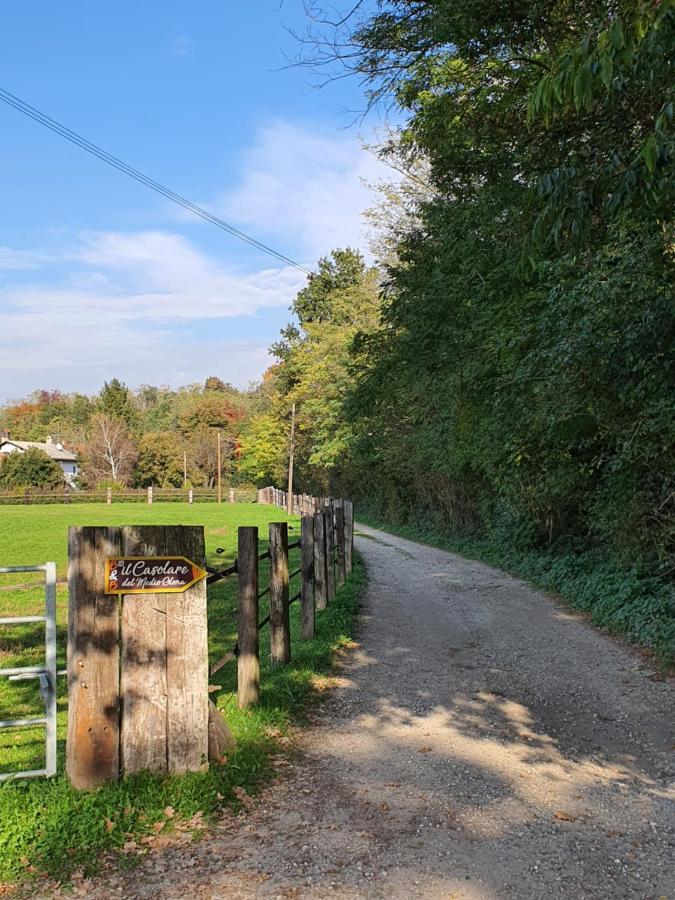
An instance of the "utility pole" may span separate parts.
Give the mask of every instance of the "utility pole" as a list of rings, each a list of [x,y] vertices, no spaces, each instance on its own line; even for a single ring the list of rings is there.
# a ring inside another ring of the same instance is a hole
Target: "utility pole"
[[[183,465],[184,483],[184,487],[188,486],[187,485],[187,455],[185,449],[183,452]]]
[[[218,429],[217,432],[217,502],[222,504],[221,467],[222,469],[221,460],[221,428],[225,426],[226,422],[214,422],[209,423],[209,427]]]
[[[221,432],[218,428],[217,435],[217,499],[218,505],[222,503],[221,469]]]
[[[295,420],[296,405],[293,402],[291,414],[291,425],[289,451],[288,483],[287,490],[287,511],[290,516],[293,512],[293,477],[294,455],[294,442]]]

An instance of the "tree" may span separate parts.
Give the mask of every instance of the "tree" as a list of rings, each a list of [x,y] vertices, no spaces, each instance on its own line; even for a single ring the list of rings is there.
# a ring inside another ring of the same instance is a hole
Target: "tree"
[[[98,413],[92,418],[90,434],[83,453],[84,471],[87,481],[96,484],[103,481],[109,480],[117,484],[127,484],[137,458],[137,452],[131,440],[126,423],[121,419]]]
[[[182,486],[184,482],[183,455],[183,448],[179,439],[175,434],[167,433],[146,433],[140,440],[137,460],[134,472],[134,482],[138,487],[156,486],[164,488]]]
[[[130,399],[128,387],[117,378],[113,378],[110,382],[105,382],[100,392],[98,406],[100,410],[105,416],[123,421],[127,426],[131,427],[135,424],[137,416]]]
[[[0,463],[0,484],[7,489],[29,487],[46,488],[50,489],[63,486],[64,482],[63,472],[60,466],[43,451],[38,448],[32,447],[23,452],[13,452],[4,456]]]

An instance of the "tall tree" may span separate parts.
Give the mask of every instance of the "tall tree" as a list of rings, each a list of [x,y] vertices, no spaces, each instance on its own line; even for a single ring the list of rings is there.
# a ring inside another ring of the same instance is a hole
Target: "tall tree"
[[[89,438],[83,450],[83,468],[87,482],[95,485],[107,481],[117,484],[128,484],[137,456],[137,452],[131,440],[126,423],[121,419],[98,413],[92,419]]]

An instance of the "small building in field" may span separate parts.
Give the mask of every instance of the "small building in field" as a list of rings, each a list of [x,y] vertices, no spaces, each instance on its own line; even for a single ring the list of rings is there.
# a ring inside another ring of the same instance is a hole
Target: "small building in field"
[[[74,487],[74,481],[79,472],[76,453],[72,450],[68,449],[61,443],[53,441],[52,436],[48,436],[44,442],[14,440],[7,431],[0,436],[0,454],[7,454],[16,452],[23,453],[30,448],[38,448],[60,465],[64,475],[64,479],[69,486]]]

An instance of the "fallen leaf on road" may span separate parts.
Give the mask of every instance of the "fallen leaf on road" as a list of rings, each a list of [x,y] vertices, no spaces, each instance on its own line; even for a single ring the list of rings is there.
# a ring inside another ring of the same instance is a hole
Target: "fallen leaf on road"
[[[577,817],[570,814],[561,810],[559,810],[554,813],[554,818],[561,821],[567,821],[571,822],[576,821]]]
[[[427,753],[432,751],[432,748],[429,746],[423,746],[417,751],[420,753]]]

